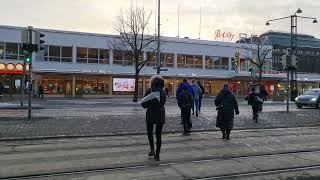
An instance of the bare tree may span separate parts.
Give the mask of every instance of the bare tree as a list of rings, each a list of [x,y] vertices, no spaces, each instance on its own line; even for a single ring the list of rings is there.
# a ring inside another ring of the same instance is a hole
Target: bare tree
[[[155,36],[151,36],[146,34],[148,30],[150,17],[152,12],[148,13],[142,8],[133,8],[135,9],[130,9],[125,15],[122,10],[117,18],[117,22],[115,30],[121,35],[117,38],[110,44],[115,49],[122,51],[125,55],[125,57],[130,57],[129,61],[131,61],[134,67],[135,72],[135,90],[133,98],[133,102],[137,102],[138,92],[139,73],[149,60],[150,61],[155,55],[156,50],[155,45],[155,40],[156,42]],[[148,51],[147,56],[144,58],[143,53]]]
[[[262,75],[264,71],[264,67],[266,64],[268,59],[269,60],[270,60],[270,56],[269,55],[272,50],[272,48],[268,39],[269,38],[261,37],[257,37],[259,38],[255,38],[253,42],[249,44],[243,45],[245,46],[241,47],[247,51],[247,55],[244,55],[245,58],[248,59],[253,66],[258,69],[258,70],[259,75],[258,80],[260,84],[262,80]]]

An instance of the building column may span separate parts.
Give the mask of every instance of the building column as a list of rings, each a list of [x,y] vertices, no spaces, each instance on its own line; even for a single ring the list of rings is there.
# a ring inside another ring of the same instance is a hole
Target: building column
[[[178,86],[177,82],[178,84],[177,79],[178,78],[173,78],[173,95],[176,96],[176,91]]]
[[[109,63],[111,67],[113,64],[113,51],[111,48],[109,51]]]
[[[174,57],[174,68],[177,69],[177,54],[175,52]]]
[[[205,70],[205,55],[202,55],[202,69]]]
[[[73,45],[72,48],[72,63],[75,64],[77,63],[77,59],[76,61],[77,55],[77,49],[75,45]]]
[[[76,94],[76,76],[74,75],[72,75],[72,97],[74,98]]]
[[[228,62],[228,68],[230,72],[232,69],[232,59],[233,58],[229,57]]]
[[[112,96],[113,92],[112,94],[113,86],[112,82],[113,84],[112,80],[112,76],[109,76],[109,96]]]
[[[146,91],[146,79],[144,76],[142,79],[143,93],[143,97],[145,95]]]

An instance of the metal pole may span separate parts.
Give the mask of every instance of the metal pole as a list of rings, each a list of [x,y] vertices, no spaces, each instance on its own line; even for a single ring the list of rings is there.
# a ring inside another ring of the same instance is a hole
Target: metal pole
[[[28,89],[29,93],[28,110],[28,120],[31,120],[31,111],[32,107],[31,107],[32,91],[31,93],[32,89],[32,55],[33,49],[29,48],[29,56],[31,59],[29,65],[29,85]],[[28,27],[29,39],[29,45],[33,44],[32,43],[32,37],[33,27],[31,26]]]
[[[23,76],[21,84],[21,108],[23,106],[24,96],[25,82],[26,67],[25,61],[24,59],[23,68]]]
[[[286,86],[287,92],[287,112],[289,112],[289,96],[290,98],[289,93],[290,93],[289,90],[289,77],[290,71],[291,70],[287,69],[287,86],[286,84],[287,88]]]
[[[160,0],[158,0],[158,40],[157,44],[158,42],[157,49],[157,73],[159,76],[160,72],[160,64],[161,66],[160,61]]]

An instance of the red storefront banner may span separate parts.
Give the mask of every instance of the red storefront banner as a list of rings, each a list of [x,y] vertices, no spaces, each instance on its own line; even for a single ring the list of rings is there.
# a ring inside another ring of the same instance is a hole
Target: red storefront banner
[[[8,75],[22,75],[23,73],[23,71],[17,70],[0,70],[0,74],[3,75],[3,74]]]

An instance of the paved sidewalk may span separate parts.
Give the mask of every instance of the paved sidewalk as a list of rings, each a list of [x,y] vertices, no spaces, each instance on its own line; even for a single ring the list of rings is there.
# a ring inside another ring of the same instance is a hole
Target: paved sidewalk
[[[127,102],[128,99],[123,98],[117,101],[117,99],[87,100],[41,100],[35,102],[44,109],[33,109],[33,117],[31,121],[26,120],[27,113],[27,109],[0,109],[0,139],[13,138],[25,138],[67,136],[87,136],[104,135],[127,134],[137,134],[146,132],[145,121],[145,110],[137,103]],[[301,126],[320,126],[320,111],[315,109],[298,109],[293,105],[290,106],[292,112],[288,113],[285,112],[286,106],[282,104],[265,105],[263,111],[260,115],[258,124],[252,120],[251,107],[247,105],[245,101],[239,102],[240,110],[240,115],[236,116],[235,121],[235,129],[292,127]],[[212,130],[217,130],[215,123],[217,113],[213,104],[213,99],[205,99],[203,103],[203,107],[199,117],[192,116],[193,126],[193,130],[199,131]],[[182,127],[180,123],[180,112],[176,104],[175,99],[169,99],[166,105],[166,123],[164,127],[164,132],[176,132],[182,131]]]

